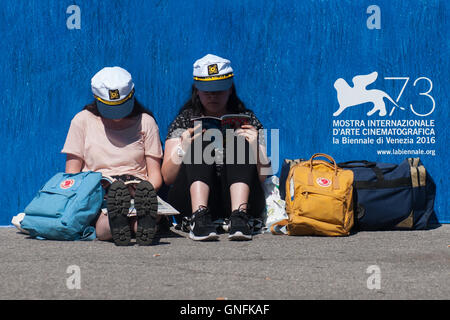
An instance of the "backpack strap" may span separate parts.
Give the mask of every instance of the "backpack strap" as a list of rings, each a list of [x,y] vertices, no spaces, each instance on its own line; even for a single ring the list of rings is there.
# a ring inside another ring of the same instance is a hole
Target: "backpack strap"
[[[286,232],[281,230],[282,227],[287,226],[289,220],[288,219],[284,219],[282,220],[277,222],[271,225],[270,230],[272,234],[277,235],[283,235],[288,233]]]
[[[291,201],[291,197],[294,195],[291,195],[291,180],[293,176],[294,169],[295,167],[300,165],[300,163],[299,163],[292,166],[291,167],[289,171],[288,176],[287,176],[285,184],[286,184],[286,200],[287,200]]]
[[[301,165],[301,162],[298,162],[298,163],[291,165],[286,181],[286,204],[289,200],[289,204],[291,201],[291,178],[293,177],[294,167]],[[287,234],[287,232],[282,231],[281,228],[288,225],[289,220],[287,219],[283,219],[271,225],[270,230],[272,234],[276,235],[280,235]]]
[[[340,188],[339,183],[337,176],[338,172],[338,167],[336,161],[330,156],[326,154],[322,153],[316,153],[310,158],[309,163],[310,167],[310,171],[308,175],[308,183],[309,185],[313,185],[313,176],[312,172],[313,168],[313,159],[316,157],[324,157],[331,163],[321,162],[327,165],[334,170],[334,176],[332,180],[332,187],[335,191],[336,190]]]
[[[411,179],[413,188],[418,187],[426,186],[426,171],[425,167],[421,164],[420,159],[421,158],[408,158],[408,162],[410,166]]]
[[[420,186],[425,186],[426,184],[426,170],[424,166],[423,165],[419,165],[421,166],[418,166],[419,174],[419,180]]]
[[[365,160],[354,160],[352,161],[343,162],[336,164],[341,168],[345,168],[347,169],[364,167],[367,168],[375,167],[376,166],[376,162],[372,162]]]
[[[96,239],[96,232],[95,227],[91,226],[89,226],[84,229],[81,238],[78,240],[83,241],[92,241]]]

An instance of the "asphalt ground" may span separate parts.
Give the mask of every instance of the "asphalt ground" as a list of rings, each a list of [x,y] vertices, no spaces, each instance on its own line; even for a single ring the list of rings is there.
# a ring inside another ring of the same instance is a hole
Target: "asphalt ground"
[[[277,236],[269,234],[256,235],[251,242],[235,242],[227,240],[227,234],[222,234],[218,242],[196,242],[186,238],[187,234],[172,229],[170,236],[162,237],[157,245],[141,247],[133,243],[127,247],[117,247],[111,242],[94,241],[86,242],[71,242],[36,240],[18,232],[14,227],[0,228],[0,300],[32,299],[69,300],[75,299],[126,300],[242,300],[359,299],[450,299],[450,225],[443,225],[434,229],[423,231],[361,232],[342,238]]]

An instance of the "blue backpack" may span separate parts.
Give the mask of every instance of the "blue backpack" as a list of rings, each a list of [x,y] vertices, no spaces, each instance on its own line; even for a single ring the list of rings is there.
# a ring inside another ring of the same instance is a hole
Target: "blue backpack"
[[[104,193],[101,183],[102,175],[101,173],[89,171],[75,174],[58,173],[54,176],[43,186],[35,197],[24,210],[25,216],[21,223],[21,227],[29,232],[31,237],[40,239],[63,240],[92,240],[96,238],[95,228],[91,225],[97,216],[102,204]]]
[[[363,161],[351,161],[337,164],[339,167],[349,169],[354,172],[355,208],[355,227],[360,230],[389,230],[404,229],[408,230],[419,229],[426,229],[430,218],[434,213],[434,203],[436,192],[436,185],[419,158],[409,158],[398,164],[393,164]]]

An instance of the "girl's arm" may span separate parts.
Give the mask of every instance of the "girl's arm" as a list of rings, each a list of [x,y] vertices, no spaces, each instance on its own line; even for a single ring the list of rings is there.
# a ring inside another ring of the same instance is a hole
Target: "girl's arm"
[[[156,192],[157,191],[161,188],[163,181],[161,173],[161,159],[150,156],[146,156],[145,158],[146,160],[147,174],[149,182],[153,185],[154,188]]]
[[[250,125],[242,125],[241,128],[236,130],[236,134],[239,135],[244,136],[247,141],[248,141],[254,156],[257,160],[257,170],[259,179],[261,183],[264,182],[266,178],[270,175],[272,171],[270,162],[266,154],[265,147],[258,143],[258,131],[254,126]]]
[[[272,171],[270,161],[267,156],[266,154],[266,150],[265,146],[261,145],[258,145],[259,151],[256,156],[257,156],[258,161],[257,162],[257,167],[259,179],[262,184],[268,176],[272,175]]]
[[[172,139],[166,140],[165,146],[164,157],[161,171],[164,181],[168,186],[174,183],[179,171],[181,163],[181,159],[177,152],[177,149],[180,144],[181,138],[174,138]]]
[[[199,129],[201,127],[201,123],[195,127],[188,129],[184,131],[180,138],[173,138],[166,140],[165,147],[164,157],[161,171],[164,181],[168,186],[174,183],[179,172],[183,157],[178,154],[178,149],[181,148],[183,152],[187,152],[193,140],[201,136],[202,132],[196,132],[194,135],[194,131]]]
[[[66,165],[65,172],[68,173],[80,173],[83,166],[83,159],[82,159],[79,157],[72,154],[67,154],[66,157]]]

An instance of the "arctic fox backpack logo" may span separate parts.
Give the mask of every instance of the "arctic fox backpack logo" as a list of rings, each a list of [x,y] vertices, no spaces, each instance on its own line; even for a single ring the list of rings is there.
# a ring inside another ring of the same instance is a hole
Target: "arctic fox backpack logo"
[[[62,181],[60,185],[60,188],[63,189],[68,189],[73,186],[75,181],[73,180],[75,179],[67,179],[63,181]]]
[[[402,107],[398,106],[396,102],[385,92],[377,89],[373,89],[367,90],[366,87],[375,82],[379,74],[375,71],[367,75],[358,75],[352,78],[353,87],[350,87],[348,83],[344,79],[340,78],[335,81],[334,86],[337,92],[337,99],[339,103],[339,109],[333,113],[334,118],[338,116],[347,108],[369,102],[373,103],[373,107],[367,114],[368,117],[378,111],[380,116],[386,116],[387,113],[384,98],[386,98],[396,106],[403,110],[406,110]]]
[[[316,179],[317,184],[322,187],[327,187],[331,185],[331,180],[330,180],[326,178],[325,178],[320,177]]]

